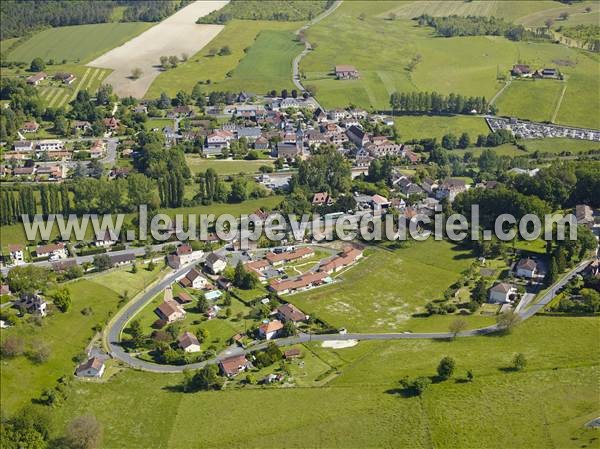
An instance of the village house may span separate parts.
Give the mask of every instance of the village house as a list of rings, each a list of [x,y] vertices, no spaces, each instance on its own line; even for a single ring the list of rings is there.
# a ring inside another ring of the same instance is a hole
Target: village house
[[[312,272],[306,273],[293,279],[279,280],[274,281],[267,287],[272,291],[278,294],[285,294],[307,289],[316,286],[323,284],[328,276],[327,272],[320,271],[315,273]]]
[[[279,253],[271,252],[267,253],[265,257],[272,266],[278,266],[295,260],[299,260],[307,258],[313,256],[314,252],[311,248],[307,247],[301,247],[290,251],[286,251]]]
[[[183,305],[192,303],[194,300],[192,296],[188,293],[187,292],[182,290],[183,291],[178,292],[176,298],[175,296],[175,300],[180,304]],[[172,300],[172,289],[165,289],[165,301]],[[170,292],[171,297],[169,297],[167,292]]]
[[[467,187],[465,181],[461,179],[450,178],[447,179],[441,184],[436,192],[436,199],[441,200],[447,197],[450,202],[454,201],[456,195],[467,190]]]
[[[207,136],[205,145],[207,153],[212,154],[220,154],[223,148],[229,148],[230,141],[234,139],[234,135],[231,131],[221,130],[217,129]]]
[[[185,318],[186,312],[180,305],[173,301],[164,301],[153,311],[158,315],[160,319],[165,321],[167,323],[171,323]]]
[[[363,129],[357,126],[351,126],[346,132],[348,138],[356,147],[360,149],[370,141],[369,136],[365,133]]]
[[[250,261],[245,263],[244,266],[246,270],[250,271],[255,273],[260,281],[264,281],[266,278],[264,272],[266,269],[270,267],[270,262],[266,259],[258,259],[260,260]]]
[[[116,242],[116,238],[114,237],[113,236],[109,230],[106,230],[102,237],[96,239],[95,244],[95,246],[100,247],[108,247],[114,245]]]
[[[429,194],[430,194],[436,189],[437,189],[438,185],[436,181],[428,177],[425,177],[421,182],[420,186],[423,190]]]
[[[510,302],[512,296],[517,294],[517,290],[512,284],[502,282],[490,288],[489,293],[489,303],[495,303],[502,304]]]
[[[90,148],[90,157],[93,159],[99,159],[104,154],[105,150],[105,144],[102,140],[98,140],[94,142]]]
[[[191,262],[197,260],[203,256],[204,252],[201,250],[194,251],[191,246],[192,245],[186,244],[181,244],[175,251],[175,253],[179,258],[181,264],[186,264]]]
[[[35,121],[28,121],[23,123],[22,127],[20,129],[21,132],[26,133],[34,133],[38,131],[39,129],[39,124]]]
[[[517,264],[516,269],[516,276],[521,277],[529,278],[530,279],[535,277],[538,269],[537,264],[534,260],[529,258],[525,258],[520,260]]]
[[[277,320],[273,320],[266,323],[261,324],[258,329],[260,337],[264,339],[269,340],[277,336],[278,333],[283,329],[283,325],[281,321]]]
[[[318,192],[313,195],[312,204],[314,206],[328,205],[332,203],[332,199],[329,194],[328,192]]]
[[[406,146],[404,146],[403,153],[403,157],[408,160],[411,164],[418,164],[421,160],[421,156],[413,151],[409,149],[406,149]]]
[[[319,272],[323,272],[329,274],[334,273],[353,264],[362,257],[362,252],[355,248],[348,248],[340,254],[336,256],[327,262],[324,262],[319,268]]]
[[[512,76],[519,77],[529,77],[531,76],[531,72],[530,67],[529,65],[520,64],[516,64],[512,66],[511,72]]]
[[[286,350],[283,355],[286,360],[288,360],[300,357],[301,356],[301,352],[299,348],[292,348],[287,350]]]
[[[114,132],[118,131],[120,125],[120,121],[114,117],[109,117],[111,118],[107,118],[103,119],[103,123],[109,132]]]
[[[37,142],[37,149],[41,152],[47,151],[51,152],[56,151],[62,151],[64,148],[64,142],[60,140],[56,139],[44,139],[46,140],[41,140]]]
[[[391,203],[388,199],[378,194],[372,196],[371,200],[371,204],[374,212],[380,213],[388,209]]]
[[[218,274],[222,272],[226,267],[227,263],[225,258],[213,252],[206,257],[205,266],[210,272],[214,274]]]
[[[39,72],[34,75],[30,76],[26,79],[27,84],[33,85],[37,86],[38,85],[44,80],[47,78],[47,74],[44,72]]]
[[[89,121],[85,121],[75,120],[71,123],[73,131],[75,131],[84,132],[91,129],[91,124]]]
[[[335,75],[338,80],[358,79],[360,75],[355,66],[351,65],[335,65]]]
[[[13,143],[13,147],[15,152],[29,152],[33,151],[35,147],[33,141],[24,140],[20,140]]]
[[[200,343],[198,339],[195,335],[190,332],[184,332],[178,339],[178,345],[184,352],[191,353],[200,352],[201,348],[200,347]]]
[[[245,138],[248,142],[252,143],[256,141],[261,135],[262,131],[260,127],[245,127],[237,129],[236,134],[238,139]]]
[[[576,205],[575,210],[575,215],[577,220],[577,224],[586,226],[591,229],[594,225],[594,221],[593,210],[587,205]]]
[[[186,288],[190,288],[199,290],[205,288],[208,283],[208,281],[201,273],[196,267],[194,267],[178,280],[181,285]]]
[[[98,357],[92,357],[85,362],[79,365],[76,369],[75,373],[77,377],[86,377],[101,378],[105,371],[105,364],[103,360]]]
[[[283,322],[292,321],[290,322],[297,323],[307,321],[310,317],[297,308],[297,307],[289,303],[287,303],[277,308],[277,317]]]
[[[18,244],[9,244],[8,247],[9,253],[12,260],[15,264],[19,264],[24,262],[24,248],[22,245]]]
[[[280,143],[282,142],[276,144],[276,158],[282,158],[288,160],[292,160],[299,156],[302,156],[302,146],[295,143],[291,144],[292,143]]]
[[[33,167],[15,167],[12,174],[15,176],[30,176],[34,174],[35,168]]]
[[[22,293],[18,300],[14,304],[18,309],[22,309],[31,314],[40,316],[45,317],[47,313],[47,302],[39,295],[35,293]]]
[[[228,377],[234,376],[250,368],[251,366],[250,362],[246,359],[245,355],[239,355],[231,357],[220,360],[219,364],[222,374]]]
[[[267,150],[269,147],[269,142],[264,136],[260,136],[255,140],[253,145],[254,149],[259,150]]]
[[[54,260],[67,257],[67,252],[65,244],[61,242],[58,243],[38,246],[36,250],[36,257],[48,257],[52,260]]]
[[[110,262],[113,267],[121,266],[135,262],[135,254],[133,253],[125,253],[123,254],[117,254],[109,255]]]

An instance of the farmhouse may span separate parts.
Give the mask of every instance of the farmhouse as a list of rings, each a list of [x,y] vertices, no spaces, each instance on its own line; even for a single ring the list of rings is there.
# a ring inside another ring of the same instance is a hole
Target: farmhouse
[[[179,305],[173,301],[164,301],[154,311],[160,318],[168,323],[172,323],[173,322],[184,318],[186,313],[184,309]]]
[[[292,304],[288,303],[277,308],[277,315],[280,320],[284,322],[290,321],[294,323],[302,322],[308,320],[309,317]]]
[[[330,274],[338,271],[346,267],[351,265],[355,262],[362,257],[362,252],[355,248],[348,248],[343,252],[329,261],[322,264],[319,268],[319,272],[324,272]]]
[[[517,292],[516,288],[512,285],[508,283],[499,283],[492,287],[489,291],[489,303],[499,303],[501,304],[510,302],[511,296],[516,294]]]
[[[271,265],[276,266],[296,260],[303,259],[312,256],[315,252],[310,248],[306,247],[303,247],[290,251],[280,253],[268,252],[265,257]]]
[[[34,75],[30,76],[26,79],[27,84],[34,85],[36,86],[40,84],[40,82],[47,78],[47,74],[43,72],[39,72]]]
[[[228,377],[234,376],[247,369],[251,367],[251,365],[244,355],[238,355],[232,357],[226,358],[220,361],[219,364],[222,374]]]
[[[102,376],[105,370],[105,365],[103,360],[98,357],[93,357],[78,366],[75,372],[76,376],[81,377],[91,377],[98,378]]]
[[[353,79],[359,79],[359,73],[354,65],[335,65],[335,74],[336,78],[340,80]]]
[[[186,352],[189,353],[200,352],[200,343],[196,336],[190,332],[184,332],[178,339],[178,346]]]
[[[67,254],[66,248],[64,243],[60,242],[58,243],[39,246],[37,247],[36,252],[37,257],[49,257],[53,259],[66,258]]]
[[[518,262],[516,269],[516,275],[519,277],[534,278],[538,269],[537,264],[533,259],[528,258],[522,259]]]
[[[531,76],[531,72],[530,67],[529,65],[519,64],[515,64],[511,70],[511,72],[512,76],[519,77],[523,76],[524,77]]]
[[[279,332],[283,329],[283,325],[281,321],[277,320],[273,320],[266,323],[261,324],[259,327],[259,336],[264,339],[269,340],[277,336],[278,332]]]
[[[26,133],[34,133],[38,131],[39,129],[39,124],[35,121],[28,121],[23,123],[22,127],[20,129],[21,132]]]
[[[225,258],[213,252],[206,257],[205,266],[210,272],[214,274],[218,274],[222,272],[226,267],[227,263]]]

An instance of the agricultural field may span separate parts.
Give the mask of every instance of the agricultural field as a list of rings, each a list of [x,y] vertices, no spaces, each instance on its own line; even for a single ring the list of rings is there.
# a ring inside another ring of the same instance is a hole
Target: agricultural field
[[[74,416],[93,413],[104,426],[104,444],[110,448],[207,447],[395,447],[399,446],[460,448],[469,447],[577,448],[594,445],[595,431],[583,428],[585,423],[596,416],[598,387],[597,383],[599,354],[596,343],[600,322],[597,318],[566,318],[544,317],[532,319],[505,336],[479,337],[451,341],[408,340],[400,342],[362,342],[348,349],[326,349],[314,344],[301,350],[313,352],[319,358],[319,369],[325,369],[323,363],[334,367],[337,375],[323,387],[287,388],[234,388],[219,392],[182,393],[175,390],[183,376],[145,373],[131,370],[122,371],[103,383],[80,382],[64,406],[53,410],[53,420],[60,429]],[[404,376],[434,376],[436,363],[444,356],[454,357],[459,365],[454,379],[433,384],[422,397],[405,397],[399,393],[399,380]],[[530,363],[524,371],[512,372],[507,368],[516,352],[523,352]],[[250,413],[260,403],[268,403],[271,411],[267,426],[262,414]],[[474,382],[461,381],[467,368],[474,372]],[[172,410],[167,415],[156,410]],[[191,419],[196,425],[188,426]]]
[[[259,173],[259,168],[262,166],[273,166],[273,160],[234,160],[212,159],[201,158],[194,155],[186,155],[186,160],[190,170],[194,173],[203,172],[210,168],[214,169],[219,175],[232,175],[241,173],[248,174],[254,174]]]
[[[403,141],[414,139],[437,137],[439,142],[445,134],[452,133],[456,135],[466,132],[470,135],[472,141],[474,142],[479,134],[483,134],[487,135],[490,131],[483,117],[478,117],[458,115],[450,116],[394,116],[395,126],[399,133]]]
[[[105,323],[109,316],[117,310],[122,293],[127,290],[130,298],[137,294],[143,287],[158,276],[158,266],[152,273],[141,267],[135,275],[124,269],[117,269],[87,279],[74,281],[65,284],[71,293],[72,301],[71,307],[65,314],[57,311],[43,319],[41,326],[20,321],[13,329],[2,330],[1,339],[14,335],[22,337],[28,346],[40,340],[50,347],[50,356],[46,363],[36,364],[25,356],[2,361],[2,381],[0,385],[2,396],[2,406],[4,410],[11,412],[38,397],[44,388],[52,387],[58,378],[72,373],[77,364],[72,359],[83,351],[94,334],[92,329],[95,325]],[[87,306],[93,311],[89,314],[81,313]]]
[[[346,271],[335,275],[336,282],[332,285],[319,287],[309,291],[285,296],[286,300],[293,303],[306,313],[323,320],[335,328],[345,327],[351,332],[392,332],[412,330],[412,324],[421,325],[422,319],[412,317],[413,314],[423,312],[425,304],[432,300],[441,298],[445,290],[460,277],[460,273],[471,265],[474,259],[468,252],[459,250],[446,241],[435,241],[431,240],[424,242],[414,242],[410,247],[389,251],[381,249],[368,249],[365,254],[365,258]],[[439,330],[446,331],[448,322]]]
[[[305,78],[304,85],[315,86],[318,100],[327,108],[346,106],[351,103],[368,109],[389,110],[389,95],[395,91],[437,91],[441,93],[457,92],[466,95],[483,95],[490,100],[503,85],[497,79],[498,73],[507,74],[514,63],[525,62],[534,67],[557,67],[567,76],[567,88],[555,122],[578,126],[600,127],[595,109],[600,99],[600,81],[596,75],[599,67],[598,59],[584,51],[550,43],[513,42],[498,36],[483,36],[444,38],[436,37],[431,29],[418,27],[414,21],[402,18],[390,21],[387,17],[392,9],[388,2],[344,2],[334,13],[307,31],[307,38],[318,46],[302,60],[300,68]],[[334,64],[352,64],[358,68],[360,80],[335,80],[331,74]],[[407,65],[418,53],[422,59],[412,71],[408,71]],[[372,48],[378,48],[378,57],[373,59]],[[478,2],[483,7],[492,2]],[[415,2],[417,6],[425,2]]]
[[[45,61],[52,59],[58,62],[65,60],[71,63],[85,63],[107,51],[123,44],[152,26],[154,24],[141,22],[131,22],[129,23],[106,23],[49,28],[35,34],[12,50],[6,57],[6,61],[29,62],[36,57],[40,57]]]
[[[512,82],[495,103],[498,108],[498,114],[505,116],[517,116],[520,118],[535,121],[546,121],[551,122],[558,108],[562,96],[563,90],[567,88],[567,83],[562,82],[555,80],[519,80]]]
[[[210,85],[206,85],[206,90],[240,90],[251,91],[255,88],[261,88],[255,93],[262,94],[267,90],[287,88],[292,88],[291,60],[300,52],[297,44],[292,38],[292,31],[299,28],[300,24],[292,22],[255,21],[253,20],[231,20],[215,38],[201,50],[179,66],[161,73],[152,84],[146,95],[149,98],[157,98],[162,91],[173,97],[180,90],[190,92],[197,82],[210,80]],[[227,45],[232,54],[211,56],[211,50],[217,51]]]
[[[215,37],[222,29],[222,25],[196,25],[197,18],[205,15],[226,5],[225,1],[209,1],[205,0],[193,2],[179,10],[172,15],[133,39],[129,40],[123,45],[103,54],[89,63],[91,67],[108,68],[114,70],[106,81],[113,86],[116,93],[121,96],[133,96],[141,99],[146,93],[149,87],[162,70],[159,66],[159,60],[161,56],[174,56],[181,58],[184,54],[188,56],[197,52]],[[134,79],[132,75],[132,69],[139,69],[141,73]]]

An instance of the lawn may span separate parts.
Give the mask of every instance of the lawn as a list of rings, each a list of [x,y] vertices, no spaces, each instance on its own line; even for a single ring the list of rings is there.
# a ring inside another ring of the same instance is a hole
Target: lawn
[[[555,80],[522,80],[513,81],[510,85],[501,95],[497,101],[498,113],[503,116],[517,116],[523,119],[527,119],[535,121],[552,121],[556,109],[564,87],[565,83]]]
[[[141,289],[143,280],[147,282],[158,275],[158,267],[153,273],[140,269],[137,274],[132,274],[121,268],[89,279],[79,280],[66,284],[72,295],[72,305],[68,312],[63,314],[57,311],[52,315],[43,319],[42,327],[20,321],[17,326],[8,330],[2,330],[2,338],[12,335],[20,335],[26,342],[26,346],[36,341],[42,341],[50,347],[51,352],[49,360],[42,364],[34,364],[25,355],[14,359],[2,361],[1,380],[2,408],[11,412],[27,403],[33,398],[37,398],[43,389],[53,386],[58,378],[73,372],[77,364],[72,358],[84,351],[94,333],[92,329],[95,325],[105,323],[109,316],[116,312],[123,290],[128,290],[129,296],[133,297]],[[85,316],[81,311],[87,307],[91,307],[92,313]]]
[[[346,106],[351,103],[368,109],[389,110],[389,95],[395,91],[436,91],[443,93],[457,92],[466,95],[484,95],[489,101],[503,85],[496,79],[499,72],[507,74],[512,65],[520,61],[535,67],[558,67],[567,76],[568,85],[556,122],[572,125],[600,127],[596,106],[600,101],[600,80],[597,76],[599,61],[593,54],[564,46],[547,43],[513,42],[498,36],[483,36],[444,38],[435,36],[431,29],[418,27],[415,22],[404,18],[388,21],[387,16],[394,8],[394,3],[353,1],[343,3],[335,12],[308,30],[307,35],[310,42],[318,46],[301,61],[301,70],[306,78],[305,84],[316,86],[318,99],[326,108]],[[360,73],[360,80],[335,80],[331,74],[334,64],[353,64]],[[511,16],[510,8],[498,6],[504,2],[460,2],[465,7],[482,8],[491,3],[505,16]],[[417,53],[421,56],[421,61],[412,72],[405,68]],[[543,110],[554,107],[557,100],[550,94],[545,93],[543,98],[552,97],[552,106],[544,103]],[[515,110],[515,115],[529,115],[527,104],[524,109]],[[373,48],[377,48],[377,58],[373,57]],[[417,7],[425,2],[411,3]],[[552,2],[546,2],[546,6],[557,5]],[[526,7],[520,13],[527,14]]]
[[[583,429],[583,424],[596,416],[599,388],[597,383],[599,354],[596,342],[600,328],[598,318],[533,318],[506,336],[462,339],[451,342],[426,341],[363,342],[352,348],[336,350],[310,346],[320,362],[314,367],[313,375],[328,365],[336,367],[341,374],[324,387],[292,388],[238,388],[217,392],[186,394],[174,391],[182,376],[125,371],[113,376],[108,383],[81,383],[64,406],[53,411],[54,420],[60,429],[74,416],[93,413],[104,426],[104,445],[111,448],[270,447],[375,447],[454,448],[477,447],[545,448],[550,447],[571,448],[594,445],[595,431]],[[423,397],[403,397],[396,393],[402,376],[433,376],[438,361],[446,354],[456,359],[458,366],[455,378],[463,377],[466,369],[472,369],[475,377],[471,384],[452,380],[432,385]],[[529,363],[524,372],[504,372],[515,352],[525,353]],[[256,411],[256,404],[269,404],[269,420]],[[553,344],[547,344],[551,334]]]
[[[260,88],[255,94],[264,94],[267,90],[287,88],[291,88],[291,60],[297,44],[291,40],[291,32],[299,27],[298,23],[290,22],[231,20],[226,26],[208,45],[184,63],[159,75],[148,90],[146,97],[157,98],[162,91],[173,97],[180,90],[191,92],[196,82],[210,80],[210,85],[205,86],[206,91],[227,89],[251,91],[256,88]],[[220,56],[209,56],[212,49],[218,50],[227,45],[232,54]],[[257,79],[258,74],[266,78]]]
[[[199,172],[203,172],[210,168],[214,169],[219,175],[232,175],[241,173],[246,174],[254,174],[258,173],[261,166],[273,166],[273,160],[233,160],[211,159],[204,158],[194,155],[186,155],[186,161],[191,171],[195,174]]]
[[[413,325],[421,325],[421,319],[412,317],[413,313],[423,312],[425,305],[428,301],[441,298],[444,292],[474,260],[467,252],[459,251],[447,242],[430,240],[423,242],[414,242],[410,247],[391,251],[379,249],[371,249],[366,252],[366,258],[337,278],[337,282],[330,286],[321,287],[302,293],[286,296],[286,300],[293,303],[308,314],[320,318],[336,328],[346,327],[349,331],[366,332],[404,331],[413,329]],[[449,325],[446,321],[440,330],[445,331]]]
[[[157,128],[161,130],[165,127],[173,127],[175,122],[171,119],[163,118],[149,118],[144,124],[146,130],[151,130]]]
[[[463,132],[467,132],[470,136],[472,142],[475,142],[478,135],[483,134],[487,135],[490,131],[483,117],[453,115],[455,116],[398,116],[394,117],[395,126],[403,140],[420,139],[424,138],[437,137],[439,142],[445,134],[451,133],[460,136]]]
[[[106,23],[49,28],[34,34],[31,38],[20,44],[7,55],[7,61],[16,61],[29,62],[36,57],[40,57],[46,61],[53,59],[58,62],[65,59],[70,62],[87,62],[113,48],[121,45],[151,27],[153,23],[133,22],[126,23]]]

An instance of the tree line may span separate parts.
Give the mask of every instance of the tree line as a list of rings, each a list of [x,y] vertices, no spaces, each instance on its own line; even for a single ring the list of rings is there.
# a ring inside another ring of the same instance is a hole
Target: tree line
[[[448,95],[441,94],[437,92],[416,92],[395,92],[391,94],[389,102],[393,112],[397,112],[413,114],[469,114],[474,112],[479,113],[487,113],[489,108],[489,104],[484,96],[464,96],[460,94],[452,93]]]
[[[529,40],[548,40],[553,37],[546,28],[527,29],[522,25],[517,25],[506,21],[501,18],[477,16],[459,16],[455,15],[444,17],[436,17],[424,14],[415,19],[420,26],[428,26],[434,28],[438,35],[445,37],[493,35],[502,36],[514,41]]]

